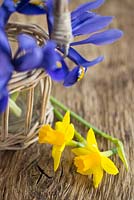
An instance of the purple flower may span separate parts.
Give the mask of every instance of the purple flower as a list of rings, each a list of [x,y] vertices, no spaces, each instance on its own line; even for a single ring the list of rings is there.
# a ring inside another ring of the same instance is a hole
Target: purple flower
[[[17,12],[28,15],[34,15],[45,14],[46,12],[45,4],[44,1],[39,0],[38,2],[39,2],[38,4],[33,1],[29,0],[19,0],[16,2],[13,0],[4,0],[1,6],[0,7],[0,27],[4,27],[8,21],[8,20],[12,13]]]
[[[7,37],[3,29],[1,27],[0,30],[0,113],[4,111],[7,105],[8,99],[7,85],[9,80],[10,80],[11,76],[12,76],[13,68],[11,56],[11,51],[8,41]]]
[[[65,71],[66,76],[64,78],[63,82],[64,86],[70,86],[74,84],[78,81],[82,79],[85,73],[89,67],[97,64],[103,60],[103,56],[99,56],[99,57],[91,61],[89,61],[82,57],[77,51],[72,48],[74,46],[86,44],[103,45],[112,43],[120,38],[123,34],[123,32],[117,29],[104,30],[112,21],[113,17],[111,16],[102,16],[98,14],[91,12],[91,10],[95,9],[101,6],[104,2],[104,0],[93,0],[95,1],[85,3],[81,5],[73,11],[72,10],[71,16],[72,32],[73,36],[79,38],[78,36],[83,36],[84,34],[87,38],[82,40],[82,39],[77,41],[70,44],[69,53],[67,56],[70,60],[74,62],[76,65],[73,70],[69,70],[69,69],[63,58],[62,63],[61,61],[62,66],[59,70],[59,72]],[[54,19],[53,12],[53,0],[47,0],[46,4],[48,8],[47,13],[48,24],[49,34],[51,35],[53,28]],[[49,71],[49,73],[53,80],[61,81],[60,77],[56,72],[50,73]],[[58,46],[59,52],[60,50],[63,54],[64,53],[64,49],[60,49]]]
[[[18,41],[19,47],[17,51],[13,60],[14,66],[16,71],[22,72],[25,71],[29,71],[35,69],[41,68],[45,70],[54,80],[59,81],[63,81],[69,70],[66,65],[64,65],[60,64],[62,65],[61,69],[58,65],[58,63],[62,63],[64,62],[63,58],[58,52],[56,49],[56,45],[55,42],[51,41],[49,41],[45,44],[43,46],[39,46],[34,38],[30,36],[25,34],[22,34],[18,36]]]

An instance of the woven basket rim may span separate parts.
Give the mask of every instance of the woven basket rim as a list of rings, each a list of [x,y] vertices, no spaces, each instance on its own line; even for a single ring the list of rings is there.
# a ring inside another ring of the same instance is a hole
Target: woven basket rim
[[[6,32],[9,38],[9,40],[11,40],[15,42],[17,42],[16,37],[20,34],[27,34],[31,36],[36,39],[39,45],[42,45],[46,43],[46,40],[48,40],[48,33],[39,26],[34,24],[25,24],[16,22],[11,23],[8,23],[6,27]],[[37,69],[35,70],[31,70],[24,72],[14,72],[11,79],[8,84],[8,89],[10,93],[12,93],[17,90],[22,89],[25,87],[23,86],[27,84],[27,87],[29,87],[32,85],[32,81],[34,85],[35,84],[39,81],[37,80],[44,76],[47,76],[45,70],[41,69]]]

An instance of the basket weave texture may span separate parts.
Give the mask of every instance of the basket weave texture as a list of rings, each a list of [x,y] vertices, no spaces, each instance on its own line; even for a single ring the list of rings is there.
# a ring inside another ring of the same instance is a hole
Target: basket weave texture
[[[17,73],[13,74],[11,81],[9,82],[8,89],[11,95],[16,92],[19,92],[19,105],[22,110],[22,116],[18,119],[13,116],[14,115],[11,111],[8,104],[6,111],[0,116],[0,150],[17,150],[26,148],[30,145],[38,140],[38,130],[42,124],[48,123],[52,123],[53,119],[53,111],[52,107],[49,102],[49,98],[51,90],[51,80],[49,76],[45,72],[41,70],[36,70],[29,72]],[[16,36],[21,33],[25,33],[30,35],[37,39],[38,45],[43,45],[49,37],[46,32],[36,25],[25,25],[14,23],[9,23],[6,28],[7,33],[9,38],[11,42],[16,42]]]

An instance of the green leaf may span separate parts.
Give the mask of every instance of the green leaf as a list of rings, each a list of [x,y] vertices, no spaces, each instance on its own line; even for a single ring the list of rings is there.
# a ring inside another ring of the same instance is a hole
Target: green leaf
[[[15,93],[11,94],[10,98],[15,102],[17,99],[19,95],[19,92],[13,92]]]
[[[22,112],[23,111],[19,108],[21,107],[17,107],[19,106],[10,98],[9,99],[9,107],[12,112],[18,117],[20,117]]]
[[[127,170],[128,170],[128,164],[125,153],[123,144],[119,139],[116,144],[117,148],[117,152],[120,158],[124,164]]]

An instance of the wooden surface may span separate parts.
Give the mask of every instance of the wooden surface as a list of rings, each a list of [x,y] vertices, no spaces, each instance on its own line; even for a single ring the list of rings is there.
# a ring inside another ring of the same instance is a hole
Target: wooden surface
[[[85,79],[72,88],[66,89],[62,86],[58,84],[53,83],[53,95],[90,122],[99,128],[119,138],[123,141],[129,164],[129,172],[127,173],[120,160],[114,156],[113,159],[117,165],[120,171],[119,175],[115,176],[104,175],[103,181],[97,190],[93,189],[91,177],[89,178],[76,173],[73,164],[73,157],[68,149],[65,150],[59,170],[54,175],[53,168],[53,163],[51,157],[50,147],[46,145],[41,145],[35,144],[26,150],[22,151],[12,151],[0,152],[0,200],[84,200],[134,200],[134,191],[133,189],[134,181],[134,113],[134,58],[133,54],[134,38],[133,26],[134,28],[134,2],[131,0],[108,0],[106,4],[99,11],[105,15],[115,15],[116,19],[114,20],[113,27],[121,28],[125,33],[123,39],[112,45],[97,48],[93,47],[87,47],[82,48],[84,55],[90,59],[100,54],[105,55],[106,58],[104,62],[97,66],[90,69],[86,75]],[[110,148],[111,144],[98,136],[100,150]],[[84,134],[88,131],[78,125],[79,130]],[[15,16],[12,20],[16,19]]]

